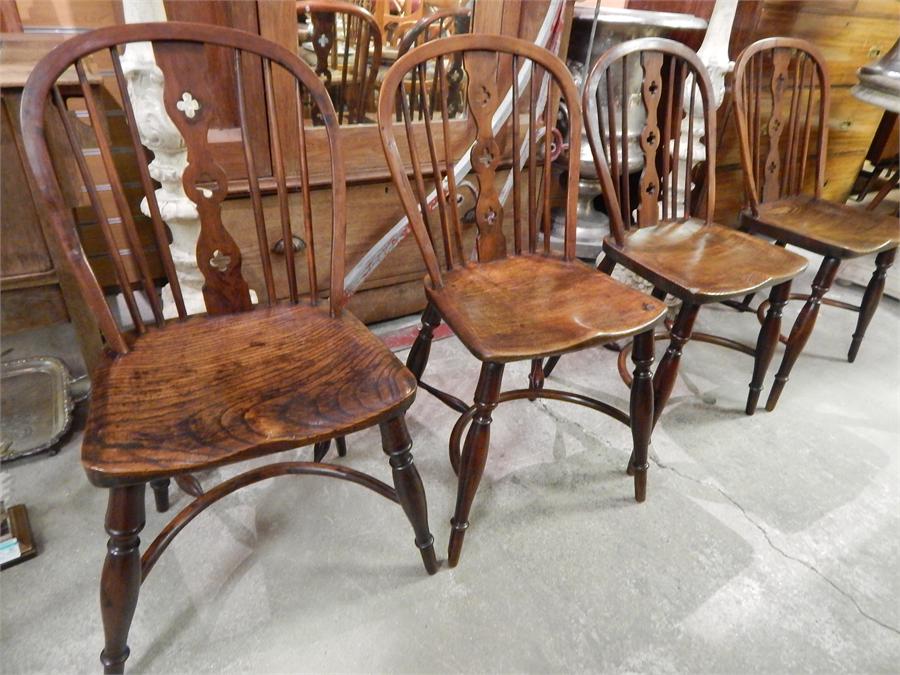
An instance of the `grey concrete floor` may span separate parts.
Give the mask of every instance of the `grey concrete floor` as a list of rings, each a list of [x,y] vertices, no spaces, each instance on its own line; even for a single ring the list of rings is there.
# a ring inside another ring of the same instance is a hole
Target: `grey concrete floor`
[[[752,362],[744,355],[697,342],[687,345],[676,390],[653,437],[648,501],[638,506],[623,470],[631,448],[627,428],[590,410],[554,402],[512,402],[498,408],[486,473],[475,504],[460,567],[425,575],[406,520],[396,506],[356,486],[309,477],[276,479],[240,491],[211,508],[185,529],[145,582],[131,632],[130,672],[670,672],[753,673],[899,672],[900,660],[900,303],[885,297],[854,365],[844,360],[856,316],[827,306],[775,412],[746,417],[743,408]],[[56,455],[9,466],[18,500],[27,503],[41,555],[0,575],[0,668],[4,673],[96,671],[103,639],[96,590],[106,542],[102,527],[105,493],[89,485],[79,465],[79,434]],[[456,487],[445,449],[454,414],[422,390],[409,415],[416,459],[427,489],[431,522],[440,557],[444,558]],[[627,390],[616,374],[614,353],[599,348],[563,358],[550,382],[627,406]],[[427,379],[470,399],[479,365],[454,338],[435,343]],[[711,306],[701,312],[698,327],[752,342],[758,326],[754,317]],[[376,432],[351,435],[345,464],[389,479]],[[507,368],[506,387],[525,385],[527,363]],[[167,519],[149,509],[145,544]],[[861,288],[835,288],[834,297],[859,302]],[[207,486],[240,470],[231,467],[201,477]],[[310,447],[283,454],[309,459]],[[173,490],[176,510],[188,500]],[[809,288],[810,271],[794,288]],[[778,349],[767,384],[784,350]],[[786,311],[787,326],[799,307]]]

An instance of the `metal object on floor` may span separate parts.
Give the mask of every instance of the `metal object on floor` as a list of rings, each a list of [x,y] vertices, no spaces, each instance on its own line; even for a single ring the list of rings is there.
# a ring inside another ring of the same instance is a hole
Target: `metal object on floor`
[[[2,395],[3,425],[0,434],[0,460],[7,462],[54,449],[70,428],[75,403],[86,398],[89,393],[89,382],[85,376],[73,379],[65,365],[58,359],[51,357],[34,357],[0,363],[0,388]]]

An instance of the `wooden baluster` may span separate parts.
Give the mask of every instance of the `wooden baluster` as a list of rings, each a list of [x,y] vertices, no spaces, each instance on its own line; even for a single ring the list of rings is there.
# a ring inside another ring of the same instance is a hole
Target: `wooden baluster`
[[[514,238],[514,249],[516,256],[522,253],[523,236],[520,219],[521,194],[520,135],[519,104],[520,93],[518,80],[519,60],[518,55],[513,54],[511,62],[512,84],[512,130],[513,140],[512,144],[513,154],[513,216]],[[445,90],[444,99],[449,94]],[[447,134],[445,130],[445,139]]]
[[[673,104],[674,108],[671,115],[673,128],[672,170],[670,187],[671,197],[671,217],[676,218],[678,214],[677,193],[679,166],[681,132],[681,125],[683,114],[683,107],[684,89],[687,77],[687,62],[681,61],[678,68],[677,87],[675,92]]]
[[[266,223],[257,173],[255,154],[247,121],[245,93],[244,89],[241,52],[237,48],[234,52],[234,64],[238,109],[240,121],[242,145],[244,150],[244,159],[257,234],[257,238],[266,286],[267,303],[270,307],[277,301],[277,297],[266,229]],[[290,255],[289,247],[285,246],[285,254]],[[298,101],[298,109],[302,111],[302,104]]]
[[[113,155],[109,140],[102,129],[109,126],[106,122],[105,110],[96,103],[92,87],[88,81],[82,62],[78,60],[75,65],[85,103],[92,120],[96,120],[94,127],[99,151],[132,256],[139,274],[141,284],[158,326],[164,325],[161,301],[155,286],[137,229]]]
[[[610,209],[614,209],[616,199],[621,200],[621,172],[620,168],[621,140],[617,132],[616,117],[616,98],[614,94],[612,79],[612,65],[605,71],[606,83],[608,128],[610,161],[610,170],[613,186],[620,188],[615,194],[608,195],[611,203]],[[625,229],[629,229],[630,221],[623,217],[623,224]],[[619,204],[620,211],[624,208]]]
[[[553,95],[553,79],[549,72],[545,72],[545,81],[547,89],[544,110],[544,159],[541,179],[543,190],[542,200],[543,208],[542,220],[543,228],[543,246],[545,255],[550,253],[551,221],[551,212],[550,195],[552,180],[551,158],[552,154],[551,144],[553,125],[551,118],[551,103]]]
[[[796,188],[798,194],[802,192],[805,181],[806,169],[809,159],[808,155],[809,151],[809,144],[811,132],[811,113],[813,106],[813,97],[815,85],[816,69],[815,64],[811,58],[807,58],[810,67],[809,88],[807,99],[803,136],[803,144],[800,159],[800,171]]]
[[[285,173],[285,167],[272,80],[272,66],[270,60],[263,60],[263,75],[268,123],[271,142],[272,160],[276,183],[276,187],[285,253],[285,262],[288,280],[290,302],[298,302],[298,289],[292,243],[293,239],[288,200]],[[310,294],[312,303],[316,304],[317,292],[314,274],[310,273]]]
[[[303,208],[304,234],[307,244],[305,252],[311,303],[315,306],[318,302],[318,281],[315,254],[315,233],[311,202],[310,175],[306,137],[306,128],[299,103],[301,94],[300,83],[295,82],[296,87],[298,123],[298,143],[299,167],[301,182],[301,196]],[[333,308],[336,300],[342,304],[342,300],[333,279],[330,290],[330,302]],[[336,258],[332,255],[332,277],[335,278],[336,264],[343,265],[343,250]],[[332,242],[332,252],[337,251],[339,247],[343,247],[344,242],[336,239]],[[333,209],[344,208],[343,204],[339,204],[333,189],[334,200]],[[343,280],[343,274],[338,274],[336,278]]]
[[[529,155],[528,162],[528,208],[529,228],[528,251],[534,253],[536,250],[537,224],[536,179],[536,123],[535,119],[537,103],[537,66],[533,61],[529,85],[529,124],[528,151]]]
[[[427,95],[422,100],[424,116],[424,123],[429,155],[431,160],[433,181],[436,194],[435,198],[438,209],[442,235],[446,248],[450,247],[457,239],[450,229],[450,221],[448,215],[447,195],[444,189],[444,180],[437,154],[437,150],[432,129],[432,121],[433,109]],[[420,72],[420,81],[425,82],[427,75],[426,62],[418,64],[417,68]],[[459,256],[462,261],[462,252],[460,247]],[[450,208],[456,207],[455,202]]]
[[[429,211],[427,203],[427,193],[418,153],[418,149],[412,125],[412,115],[406,98],[402,98],[403,117],[410,156],[410,162],[413,169],[415,185],[424,224],[433,248],[434,242],[429,215]],[[446,263],[448,269],[452,269],[455,265],[452,248],[449,240],[444,239],[443,243]],[[412,72],[416,72],[413,67]]]
[[[141,184],[146,197],[154,232],[157,249],[172,292],[178,316],[181,320],[187,316],[182,293],[172,257],[165,224],[162,219],[152,179],[149,173],[150,162],[140,136],[119,55],[114,46],[109,51],[132,142],[134,148]]]
[[[119,245],[114,237],[109,219],[106,214],[93,177],[86,162],[77,133],[67,112],[66,106],[57,88],[54,87],[53,94],[55,103],[59,111],[71,150],[89,198],[94,213],[104,238],[104,242],[113,265],[125,303],[135,329],[139,334],[145,332],[146,328],[137,305],[127,271],[119,251]],[[103,133],[99,120],[91,116],[88,110],[90,123],[96,137]]]
[[[793,191],[794,177],[797,167],[799,147],[795,147],[799,141],[799,133],[798,129],[799,121],[800,86],[802,81],[801,70],[801,64],[805,56],[803,52],[797,50],[794,65],[793,81],[788,122],[787,155],[786,169],[783,174],[782,179],[781,195],[785,197],[791,195]]]
[[[694,130],[694,123],[695,101],[697,86],[697,74],[692,72],[689,104],[689,108],[687,116],[688,121],[687,142],[686,158],[684,182],[684,207],[683,214],[686,219],[691,216],[691,183],[693,160]]]
[[[442,56],[437,56],[436,70],[439,76],[440,97],[444,151],[444,160],[449,196],[449,212],[453,230],[454,243],[460,260],[464,260],[462,228],[459,217],[458,193],[454,171],[454,159],[452,155],[450,142],[451,132],[449,124],[448,99],[449,90]]]

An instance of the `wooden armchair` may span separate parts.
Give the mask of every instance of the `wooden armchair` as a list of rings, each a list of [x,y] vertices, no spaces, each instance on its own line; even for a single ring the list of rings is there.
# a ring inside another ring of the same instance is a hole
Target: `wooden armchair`
[[[767,401],[767,410],[775,408],[794,364],[812,332],[821,303],[860,313],[848,353],[848,361],[853,362],[883,293],[887,269],[893,264],[900,241],[900,225],[896,217],[882,215],[822,199],[827,148],[830,84],[825,60],[817,47],[803,40],[790,38],[766,38],[747,47],[735,61],[734,82],[735,111],[748,205],[741,214],[741,226],[748,231],[774,238],[781,247],[790,244],[824,257],[809,294],[792,294],[790,298],[806,300],[786,341],[786,350]],[[875,254],[875,269],[859,307],[825,298],[842,260]]]
[[[635,496],[639,502],[645,499],[648,448],[653,410],[650,368],[652,361],[652,328],[666,313],[663,303],[615,281],[575,259],[575,216],[578,170],[578,153],[571,153],[565,191],[565,250],[557,254],[549,248],[551,159],[555,155],[553,102],[559,93],[572,110],[578,111],[577,89],[560,59],[527,41],[495,35],[474,34],[431,41],[401,56],[387,74],[379,98],[379,126],[389,168],[428,271],[424,287],[428,302],[420,331],[406,362],[423,387],[461,415],[450,435],[450,459],[460,478],[449,546],[449,565],[458,564],[471,508],[487,459],[493,410],[503,401],[542,397],[586,405],[631,426]],[[505,364],[577,351],[629,336],[637,336],[630,414],[599,400],[566,391],[532,388],[500,392]],[[443,319],[482,366],[472,405],[423,381],[433,332]],[[423,134],[410,131],[413,113],[400,88],[412,70],[436,73],[436,105],[424,97]],[[477,178],[474,249],[462,226],[457,186],[470,165]],[[466,104],[457,116],[448,110],[449,66],[459,54],[464,64]],[[513,237],[509,241],[503,229],[504,212],[511,209]],[[573,137],[579,137],[580,118],[575,114]],[[401,108],[402,122],[396,122],[396,106]],[[468,425],[461,453],[460,438]],[[402,137],[405,152],[401,153],[398,136]]]
[[[323,84],[294,54],[253,34],[211,25],[171,22],[110,27],[77,36],[44,57],[28,80],[22,107],[24,145],[55,237],[105,339],[106,353],[93,373],[92,402],[82,447],[82,463],[92,484],[110,491],[105,527],[110,537],[101,579],[101,604],[106,640],[101,659],[107,672],[121,672],[129,653],[127,637],[142,583],[173,538],[208,506],[244,486],[281,475],[317,475],[357,483],[401,505],[411,523],[427,572],[438,568],[428,527],[424,490],[412,459],[404,415],[416,393],[415,377],[358,321],[344,309],[345,185],[337,117]],[[187,316],[147,160],[119,48],[135,42],[150,43],[164,82],[165,110],[186,141],[188,164],[182,180],[187,196],[197,204],[200,222],[196,262],[203,275],[206,314]],[[144,526],[145,484],[164,490],[171,478],[322,441],[378,424],[393,476],[393,486],[347,467],[303,461],[286,461],[250,469],[207,490],[180,511],[141,555],[139,534]],[[82,180],[120,282],[133,329],[119,326],[87,260],[49,158],[43,123],[48,104],[63,105],[55,82],[74,64],[89,117],[88,125],[62,115]],[[242,251],[222,224],[221,209],[230,178],[210,146],[210,132],[218,128],[230,108],[237,114],[257,236],[254,250]],[[295,102],[307,91],[322,115],[328,152],[314,158],[330,176],[333,192],[331,215],[323,224],[331,255],[317,257],[312,214],[305,122],[298,109],[274,104],[274,78],[288,79]],[[104,113],[86,80],[82,61],[94,53],[110,58],[128,126],[126,137],[109,138]],[[166,320],[137,233],[130,205],[145,199],[154,237],[176,303],[177,319]],[[293,239],[292,214],[301,214],[306,260],[285,254],[283,270],[270,256],[270,236]],[[116,167],[115,147],[129,143],[137,154],[140,185],[124,185]],[[79,149],[83,135],[95,136],[100,164],[112,199],[106,199]],[[255,305],[241,265],[260,257],[265,283],[254,289],[262,301]],[[261,184],[272,186],[279,223],[270,229],[266,219]],[[128,241],[114,241],[109,224],[121,217]],[[247,96],[250,78],[262,76],[262,97]],[[223,86],[221,63],[229,64],[234,89]],[[254,149],[262,135],[272,156],[261,158]],[[268,126],[250,125],[251,115],[267,112]],[[135,286],[128,282],[127,266],[136,266],[141,282]],[[285,166],[299,165],[299,177],[289,176]]]
[[[683,348],[690,338],[700,305],[731,300],[771,287],[771,303],[754,348],[715,336],[700,335],[694,338],[741,350],[755,358],[745,411],[753,415],[778,339],[782,307],[788,299],[791,280],[808,266],[805,258],[713,222],[715,193],[716,123],[711,84],[706,69],[695,53],[680,43],[660,38],[644,38],[617,45],[601,55],[589,74],[584,93],[583,107],[592,152],[608,210],[612,235],[604,239],[601,269],[610,274],[619,263],[654,284],[654,296],[662,300],[669,293],[683,302],[668,335],[658,336],[671,341],[654,374],[655,418],[660,417],[673,388]],[[641,104],[647,116],[639,137],[642,165],[637,182],[633,183],[629,159],[628,116],[633,113],[628,96],[628,63],[637,61],[642,69]],[[691,170],[679,169],[680,157],[691,168],[696,149],[694,127],[696,119],[703,119],[706,159],[706,204],[692,207]]]

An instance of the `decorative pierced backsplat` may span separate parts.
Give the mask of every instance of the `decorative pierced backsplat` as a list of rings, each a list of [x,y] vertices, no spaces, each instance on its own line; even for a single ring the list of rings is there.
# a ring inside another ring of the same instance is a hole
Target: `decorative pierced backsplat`
[[[213,93],[206,65],[206,49],[204,45],[166,43],[154,44],[155,58],[165,77],[164,99],[168,113],[186,141],[188,164],[183,175],[183,185],[187,196],[197,204],[201,226],[197,246],[197,264],[204,278],[203,294],[208,313],[215,314],[245,311],[252,307],[248,284],[241,274],[241,253],[235,241],[223,226],[221,218],[221,204],[228,192],[228,177],[211,153],[208,138],[217,96],[223,96],[224,92]]]
[[[695,53],[680,43],[660,38],[643,38],[618,45],[601,55],[589,74],[583,98],[588,137],[608,208],[612,233],[619,244],[624,243],[625,230],[633,225],[646,226],[682,217],[699,215],[703,200],[695,199],[690,168],[701,151],[695,147],[701,135],[706,147],[705,179],[706,197],[702,214],[708,222],[712,220],[715,190],[715,110],[710,108],[712,89],[706,69]],[[629,116],[644,112],[646,116],[638,138],[640,154],[636,170],[633,156],[629,158]],[[629,102],[630,68],[636,67],[640,75],[640,110],[621,102]],[[637,193],[633,194],[636,177]]]
[[[49,231],[56,239],[110,349],[121,354],[130,350],[126,332],[147,333],[137,293],[143,292],[159,328],[166,328],[158,291],[136,223],[135,210],[145,200],[155,246],[180,319],[187,314],[154,181],[149,171],[150,157],[142,142],[140,97],[133,97],[120,54],[127,44],[138,43],[152,47],[164,91],[165,110],[184,139],[189,161],[182,180],[187,196],[198,205],[200,223],[195,261],[204,281],[203,298],[210,314],[250,310],[250,291],[242,273],[242,253],[223,225],[219,211],[233,177],[236,188],[250,192],[246,218],[255,224],[256,242],[246,242],[258,259],[265,287],[255,289],[270,307],[286,295],[295,304],[301,297],[294,255],[277,254],[285,272],[276,285],[266,212],[277,211],[282,240],[293,242],[291,192],[301,204],[309,304],[319,303],[306,131],[311,121],[300,114],[305,96],[322,112],[322,128],[317,130],[316,171],[326,170],[331,180],[331,264],[328,302],[331,313],[337,316],[346,300],[343,283],[344,269],[346,188],[335,112],[326,90],[309,66],[301,62],[294,53],[251,33],[207,24],[153,23],[108,27],[74,37],[46,56],[34,69],[23,96],[23,140],[41,197],[47,206]],[[74,68],[83,98],[84,115],[60,115],[98,231],[89,235],[102,241],[131,319],[131,326],[112,314],[81,244],[86,232],[77,230],[59,187],[60,181],[49,158],[43,120],[50,105],[67,108],[56,83]],[[110,59],[114,75],[112,96],[100,96],[85,72],[84,62],[97,56]],[[216,157],[222,147],[210,145],[210,137],[237,136],[241,158],[227,156],[229,177]],[[120,104],[115,134],[106,109]],[[263,189],[272,191],[266,198],[278,208],[264,209]],[[85,149],[96,149],[100,162],[87,157]]]
[[[809,164],[815,162],[815,192],[820,195],[824,179],[823,172],[827,134],[828,81],[823,58],[815,46],[802,40],[787,38],[771,38],[752,44],[736,60],[734,81],[736,121],[740,138],[742,162],[748,184],[751,205],[793,196],[810,189],[807,180]],[[813,138],[813,127],[818,127],[815,142]]]
[[[577,91],[564,65],[553,54],[524,41],[493,35],[475,34],[450,37],[422,44],[400,58],[383,81],[379,103],[379,123],[388,163],[434,284],[441,285],[441,262],[451,269],[525,253],[559,254],[556,246],[551,248],[551,183],[564,174],[564,208],[559,209],[564,259],[574,258],[578,162],[577,153],[570,153],[567,170],[553,165],[561,149],[560,136],[554,126],[556,107],[561,98],[575,114],[572,133],[581,134]],[[461,116],[450,113],[452,64],[463,63],[465,104]],[[461,196],[461,189],[473,183],[475,205],[467,214],[468,192]],[[427,85],[414,97],[408,96],[413,79]],[[461,226],[474,224],[474,246]],[[434,248],[443,242],[444,261],[439,261]]]
[[[488,261],[504,257],[506,253],[506,239],[502,231],[503,211],[495,185],[496,173],[500,158],[500,149],[492,129],[493,116],[500,103],[497,84],[498,55],[484,52],[468,52],[463,59],[468,77],[467,92],[469,107],[476,129],[476,139],[471,150],[471,162],[478,179],[479,192],[475,209],[475,216],[478,233],[476,241],[479,260]]]

